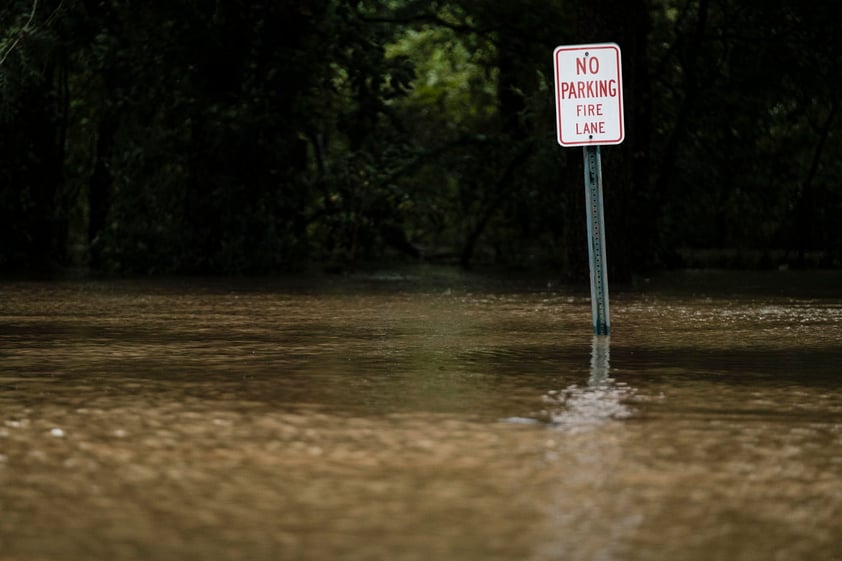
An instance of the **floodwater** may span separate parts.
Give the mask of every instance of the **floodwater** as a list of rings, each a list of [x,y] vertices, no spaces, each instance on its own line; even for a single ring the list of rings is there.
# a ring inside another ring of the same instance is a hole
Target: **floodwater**
[[[685,273],[652,279],[611,293],[611,339],[591,337],[588,288],[556,285],[548,275],[510,280],[423,268],[341,278],[0,282],[0,560],[5,561],[173,560],[512,561],[841,561],[842,546],[842,275],[834,273]]]

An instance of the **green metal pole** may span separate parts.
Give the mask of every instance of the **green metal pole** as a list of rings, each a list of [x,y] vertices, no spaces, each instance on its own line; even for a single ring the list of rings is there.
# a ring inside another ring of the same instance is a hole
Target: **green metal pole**
[[[590,281],[594,335],[609,335],[610,329],[610,320],[606,257],[605,248],[605,233],[602,180],[600,146],[584,146],[584,172],[587,208],[587,224],[589,236],[588,248],[590,269]]]

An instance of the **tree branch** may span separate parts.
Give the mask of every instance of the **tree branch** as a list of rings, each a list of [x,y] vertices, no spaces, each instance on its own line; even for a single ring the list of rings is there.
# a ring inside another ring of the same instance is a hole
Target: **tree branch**
[[[0,67],[4,64],[7,58],[16,47],[22,38],[31,30],[30,28],[36,12],[38,4],[38,0],[33,0],[33,4],[27,21],[22,28],[18,31],[17,35],[11,45],[7,49],[0,59]]]

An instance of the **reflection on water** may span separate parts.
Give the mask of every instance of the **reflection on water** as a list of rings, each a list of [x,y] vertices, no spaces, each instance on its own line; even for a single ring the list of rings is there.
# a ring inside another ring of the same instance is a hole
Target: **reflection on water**
[[[792,273],[772,278],[692,275],[654,281],[640,290],[613,290],[611,339],[590,336],[590,305],[585,290],[548,285],[547,279],[491,280],[452,272],[423,270],[345,279],[136,281],[0,284],[0,559],[16,561],[55,560],[414,559],[505,560],[840,560],[842,505],[842,305],[836,280]]]
[[[549,419],[554,426],[578,430],[596,426],[613,419],[624,419],[630,417],[632,412],[629,402],[634,392],[627,384],[615,380],[609,376],[610,364],[610,338],[602,336],[594,336],[592,344],[590,374],[586,386],[582,387],[573,383],[561,391],[550,391],[544,397],[544,401],[550,404]]]

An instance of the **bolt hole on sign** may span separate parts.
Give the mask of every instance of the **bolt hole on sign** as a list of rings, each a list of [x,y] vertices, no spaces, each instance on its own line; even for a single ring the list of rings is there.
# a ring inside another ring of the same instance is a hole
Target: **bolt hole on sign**
[[[614,43],[558,46],[554,51],[554,68],[558,142],[562,147],[621,144],[624,139],[624,123],[621,55],[619,46]]]

